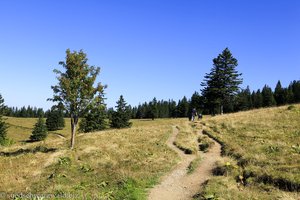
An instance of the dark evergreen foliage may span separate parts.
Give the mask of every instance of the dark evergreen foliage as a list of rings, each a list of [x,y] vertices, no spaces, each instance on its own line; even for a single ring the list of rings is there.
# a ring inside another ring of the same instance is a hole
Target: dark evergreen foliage
[[[265,107],[275,106],[276,104],[276,103],[272,90],[269,86],[265,85],[262,90],[262,106]]]
[[[235,101],[235,111],[242,111],[252,109],[253,107],[252,97],[251,92],[249,87],[248,85],[246,89],[242,89],[237,95]]]
[[[298,81],[294,81],[290,84],[289,88],[290,87],[293,94],[293,102],[295,103],[299,103],[300,101],[300,80]]]
[[[158,117],[158,110],[157,101],[155,97],[149,104],[147,111],[147,117],[152,119],[153,120]]]
[[[44,140],[47,136],[47,127],[43,119],[43,118],[40,117],[35,125],[31,135],[30,138],[31,141],[39,141]]]
[[[110,126],[113,128],[124,128],[129,127],[133,124],[130,122],[129,121],[131,116],[131,112],[129,107],[125,101],[122,94],[117,102],[116,111],[112,112],[111,118],[110,121]]]
[[[213,66],[210,72],[204,76],[204,80],[200,85],[204,87],[202,90],[202,94],[205,100],[206,105],[210,110],[211,113],[214,114],[216,110],[216,107],[219,107],[219,112],[223,114],[223,108],[226,104],[229,110],[233,110],[233,106],[232,102],[233,98],[239,90],[239,86],[242,82],[241,73],[238,73],[235,68],[236,68],[238,64],[237,59],[234,58],[227,47],[222,53],[218,55],[218,57],[213,59]]]
[[[287,94],[283,88],[282,89],[281,83],[282,82],[278,81],[276,86],[275,89],[274,93],[274,97],[278,106],[283,105],[287,103]]]
[[[44,110],[42,108],[38,108],[29,106],[26,107],[24,106],[20,108],[16,107],[9,107],[5,109],[5,115],[7,116],[14,117],[31,118],[43,117],[45,114]]]
[[[6,123],[5,123],[3,118],[2,117],[3,113],[4,114],[5,109],[4,100],[1,95],[0,93],[0,145],[1,145],[5,144],[7,133],[7,128],[8,128]]]
[[[81,120],[79,124],[79,131],[87,133],[88,132],[93,132],[103,130],[107,128],[107,123],[106,119],[107,119],[106,109],[105,105],[101,103],[101,104],[93,108],[86,114],[84,116]]]
[[[188,117],[189,107],[189,103],[186,97],[184,95],[183,99],[178,101],[177,110],[177,117]]]
[[[65,127],[64,114],[62,110],[55,109],[51,109],[48,113],[47,115],[46,124],[48,131],[54,131],[63,129]]]

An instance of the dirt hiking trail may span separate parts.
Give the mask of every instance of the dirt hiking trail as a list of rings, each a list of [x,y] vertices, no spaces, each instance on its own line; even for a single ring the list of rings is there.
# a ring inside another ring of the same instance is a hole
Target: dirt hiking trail
[[[195,171],[191,174],[187,174],[187,169],[191,161],[197,157],[194,155],[190,155],[184,154],[184,152],[178,149],[173,143],[175,140],[178,133],[178,129],[174,126],[172,136],[168,139],[167,144],[170,148],[177,152],[181,159],[180,163],[169,173],[161,179],[161,183],[150,190],[148,198],[150,200],[188,200],[192,199],[194,195],[198,193],[201,189],[201,185],[207,180],[208,180],[211,175],[212,170],[216,162],[221,159],[221,146],[217,142],[211,147],[207,153],[200,153],[201,158],[201,162]],[[199,135],[202,135],[202,129],[199,133]]]

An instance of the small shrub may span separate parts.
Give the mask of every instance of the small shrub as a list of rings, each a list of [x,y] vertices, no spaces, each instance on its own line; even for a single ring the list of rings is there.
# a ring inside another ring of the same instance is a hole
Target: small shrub
[[[34,127],[32,134],[30,137],[30,140],[33,141],[39,141],[44,140],[47,136],[47,128],[45,124],[43,119],[41,118],[40,117]]]
[[[293,105],[289,105],[291,106],[288,106],[287,110],[295,110],[297,108]]]
[[[7,137],[6,139],[7,131],[7,127],[8,129],[7,125],[3,120],[1,114],[0,116],[0,145],[5,145],[7,142]]]

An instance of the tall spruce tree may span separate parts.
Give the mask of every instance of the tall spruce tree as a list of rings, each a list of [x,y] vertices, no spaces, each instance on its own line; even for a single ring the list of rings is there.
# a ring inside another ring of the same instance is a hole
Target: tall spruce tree
[[[110,121],[110,126],[113,128],[124,128],[129,127],[133,124],[130,122],[129,122],[131,114],[128,106],[122,95],[121,95],[118,101],[117,102],[116,111],[113,112]]]
[[[174,118],[178,117],[177,106],[176,102],[172,99],[170,100],[169,101],[169,116],[170,118]]]
[[[277,105],[276,104],[276,102],[271,88],[267,85],[265,85],[262,90],[262,103],[263,107],[268,107]]]
[[[239,77],[243,74],[237,72],[236,68],[238,65],[237,59],[233,57],[229,49],[227,47],[222,53],[218,55],[218,57],[213,59],[213,66],[210,73],[209,73],[204,76],[204,80],[200,85],[205,88],[202,89],[202,95],[205,99],[206,104],[210,109],[213,115],[217,106],[219,108],[219,112],[223,115],[223,109],[224,105],[229,103],[233,96],[235,96],[239,89],[239,86],[242,82],[242,78]]]
[[[287,102],[286,96],[283,88],[282,87],[280,80],[279,80],[276,85],[274,93],[274,97],[278,106],[286,104]]]
[[[100,72],[100,68],[98,67],[91,66],[86,62],[88,61],[87,56],[82,50],[71,52],[68,48],[66,51],[66,60],[58,63],[66,70],[64,72],[57,70],[53,70],[57,75],[58,85],[52,87],[54,94],[52,99],[48,99],[55,102],[62,103],[66,112],[70,114],[71,120],[71,149],[73,149],[75,144],[75,140],[76,128],[78,123],[79,117],[83,117],[90,109],[96,102],[100,102],[98,98],[102,98],[102,94],[104,94],[104,89],[107,88],[100,83],[94,86],[96,79]]]
[[[255,91],[253,95],[252,94],[253,100],[253,106],[256,108],[261,108],[263,105],[263,99],[260,89],[258,89],[255,94]]]
[[[7,125],[2,117],[2,116],[4,113],[5,107],[4,103],[4,99],[2,97],[0,93],[0,145],[4,145],[7,139],[6,137],[7,135]]]
[[[251,109],[253,105],[252,101],[251,94],[249,86],[248,85],[246,89],[242,89],[238,94],[236,97],[236,100],[235,111],[247,110]]]
[[[179,100],[177,106],[177,116],[180,117],[188,117],[189,103],[186,97],[185,96],[181,99],[183,100]]]
[[[296,80],[294,81],[290,84],[292,89],[293,95],[294,104],[295,103],[299,103],[300,101],[300,81],[296,81]]]
[[[31,141],[39,141],[44,140],[47,136],[47,127],[43,119],[43,118],[40,117],[35,125],[31,135],[30,138]]]
[[[158,117],[158,112],[157,101],[155,97],[149,104],[147,114],[148,118],[151,118],[153,120]]]

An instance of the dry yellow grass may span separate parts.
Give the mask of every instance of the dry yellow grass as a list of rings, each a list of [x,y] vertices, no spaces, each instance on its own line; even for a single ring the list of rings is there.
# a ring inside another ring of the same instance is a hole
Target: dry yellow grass
[[[198,144],[197,140],[199,136],[199,134],[198,132],[202,129],[198,126],[202,126],[196,122],[189,122],[185,119],[181,119],[180,121],[179,119],[176,127],[178,128],[179,132],[174,143],[178,148],[183,150],[185,153],[190,154],[197,154],[199,148],[198,147],[199,144]]]
[[[173,127],[181,120],[164,119],[152,121],[146,121],[133,120],[133,128],[116,130],[108,130],[94,133],[78,134],[76,141],[76,147],[74,151],[68,150],[69,139],[67,129],[60,131],[61,134],[67,136],[67,138],[58,137],[54,135],[48,138],[45,142],[29,143],[16,142],[13,146],[4,148],[0,151],[12,152],[21,148],[26,149],[32,149],[37,146],[41,146],[49,148],[55,148],[56,152],[42,153],[43,152],[23,154],[10,157],[0,156],[0,166],[1,170],[0,183],[0,191],[4,192],[49,193],[58,195],[67,194],[81,195],[88,194],[93,197],[118,199],[122,197],[126,199],[144,199],[146,196],[145,192],[147,187],[151,187],[158,179],[162,175],[172,168],[177,162],[178,158],[177,154],[168,148],[165,143]],[[7,120],[16,126],[19,122],[22,126],[22,120],[26,121],[28,119],[14,119],[12,118]],[[25,129],[29,131],[37,119],[32,119],[32,122],[26,122]],[[15,126],[11,126],[9,136],[15,139],[19,133],[13,133]],[[30,134],[23,133],[22,138],[28,138]]]
[[[218,177],[212,179],[206,188],[205,192],[226,199],[239,199],[242,197],[245,199],[295,199],[300,198],[297,192],[300,182],[300,149],[296,149],[300,143],[300,105],[295,105],[291,106],[286,106],[275,108],[269,108],[231,114],[213,117],[204,121],[206,131],[225,144],[224,153],[237,159],[236,164],[240,165],[233,176],[225,179]],[[238,192],[237,183],[235,180],[239,175],[245,175],[245,173],[253,173],[247,179],[248,186],[242,189],[244,192]],[[273,186],[273,184],[284,190],[290,190],[295,192],[285,192]]]

